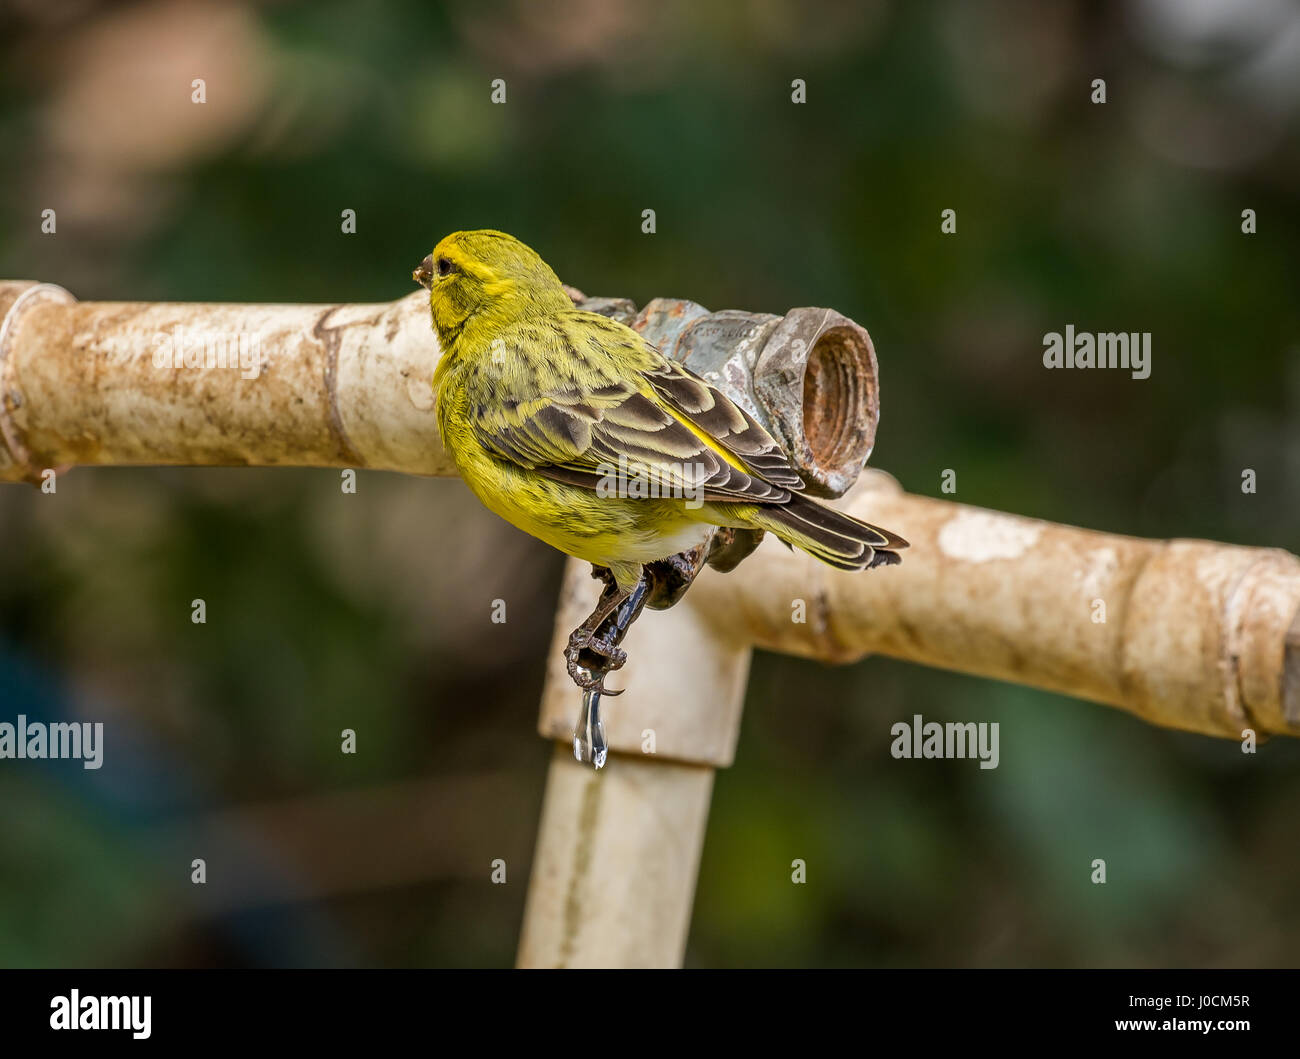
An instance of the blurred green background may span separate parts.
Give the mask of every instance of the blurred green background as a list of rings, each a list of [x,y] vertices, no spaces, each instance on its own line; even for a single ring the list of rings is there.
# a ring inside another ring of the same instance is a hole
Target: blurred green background
[[[410,292],[409,271],[442,234],[463,227],[501,227],[535,246],[565,280],[592,294],[688,297],[715,309],[830,305],[869,327],[881,360],[884,413],[873,460],[913,492],[938,496],[942,470],[957,471],[957,501],[1130,534],[1199,537],[1300,550],[1300,209],[1300,5],[1282,0],[1118,2],[634,3],[221,3],[32,0],[0,6],[0,276],[58,282],[85,300],[385,301]],[[0,717],[105,720],[110,741],[103,770],[0,760],[0,965],[509,965],[515,954],[549,748],[534,732],[561,557],[486,514],[460,483],[361,472],[356,496],[340,494],[338,472],[309,470],[74,470],[51,497],[17,485],[0,488]],[[1279,739],[1246,756],[1238,744],[1155,729],[1105,707],[881,659],[839,669],[764,655],[755,660],[737,764],[717,778],[686,962],[690,965],[1290,965],[1300,951],[1299,748]],[[1002,722],[1001,768],[891,759],[889,725],[913,716]],[[1042,369],[1042,334],[1065,326],[1154,333],[1152,376]],[[208,858],[209,886],[188,883],[194,856]],[[359,754],[339,754],[339,730],[357,730]],[[940,235],[940,210],[957,210],[958,234]],[[1093,858],[1107,859],[1108,885],[1089,883]],[[790,885],[794,857],[809,863],[807,885]],[[507,885],[489,883],[492,859],[507,860]],[[492,599],[508,600],[508,623],[490,623]],[[1242,468],[1257,470],[1258,493],[1240,493]],[[791,104],[792,79],[807,80],[807,104]],[[190,623],[194,597],[207,600],[207,624]],[[1258,212],[1258,235],[1241,233],[1244,208]],[[39,230],[45,208],[57,209],[57,235]],[[207,103],[189,101],[194,77],[206,79]],[[488,98],[496,77],[508,82],[505,106]],[[657,234],[640,232],[645,208],[657,210]],[[340,232],[342,210],[356,210],[356,234]],[[1109,102],[1088,101],[1100,76]]]

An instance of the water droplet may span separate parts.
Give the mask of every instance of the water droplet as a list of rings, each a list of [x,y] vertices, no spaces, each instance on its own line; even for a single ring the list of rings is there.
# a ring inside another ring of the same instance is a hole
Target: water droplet
[[[603,724],[599,716],[600,692],[594,689],[584,689],[581,710],[578,722],[573,735],[573,748],[575,759],[582,763],[590,764],[597,770],[604,766],[608,752],[603,729]]]

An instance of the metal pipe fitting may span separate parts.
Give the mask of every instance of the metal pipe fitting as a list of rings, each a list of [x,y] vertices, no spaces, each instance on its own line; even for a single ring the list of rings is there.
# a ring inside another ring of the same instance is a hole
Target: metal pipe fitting
[[[581,306],[627,322],[663,352],[691,368],[758,419],[785,447],[811,495],[837,498],[854,484],[872,449],[879,416],[878,368],[873,344],[865,328],[832,309],[796,307],[783,316],[734,310],[711,312],[693,301],[655,298],[638,313],[627,299],[593,298],[580,302]]]

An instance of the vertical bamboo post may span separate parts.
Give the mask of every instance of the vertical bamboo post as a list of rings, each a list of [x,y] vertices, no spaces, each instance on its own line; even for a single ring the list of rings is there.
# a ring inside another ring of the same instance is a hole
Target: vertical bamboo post
[[[733,762],[751,654],[748,644],[730,639],[691,604],[690,592],[669,614],[645,613],[624,642],[630,658],[625,668],[610,676],[609,686],[627,688],[625,696],[606,699],[604,710],[610,760],[600,772],[574,760],[570,743],[581,696],[565,671],[562,652],[569,633],[594,604],[598,585],[589,577],[589,565],[575,561],[568,563],[539,721],[540,733],[559,742],[550,766],[518,958],[519,967],[678,967],[683,959],[715,769]]]

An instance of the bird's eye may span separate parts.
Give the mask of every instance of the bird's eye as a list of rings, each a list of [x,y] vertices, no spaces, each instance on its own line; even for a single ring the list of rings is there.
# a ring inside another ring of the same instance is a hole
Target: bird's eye
[[[452,262],[447,257],[441,257],[436,260],[435,266],[438,276],[445,277],[453,271],[454,267]]]

